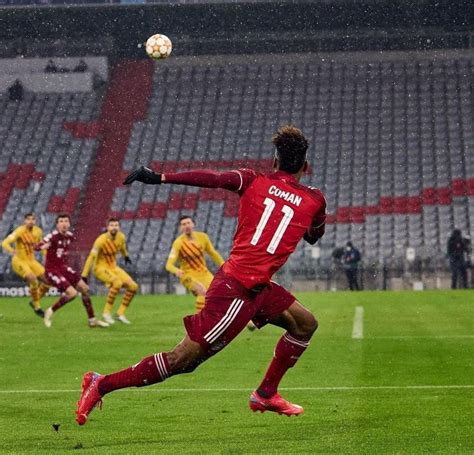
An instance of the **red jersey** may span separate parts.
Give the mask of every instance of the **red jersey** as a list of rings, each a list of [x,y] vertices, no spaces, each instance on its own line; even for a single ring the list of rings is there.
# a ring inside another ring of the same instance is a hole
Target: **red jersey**
[[[67,261],[70,245],[75,239],[74,235],[69,231],[63,234],[56,230],[48,234],[40,243],[36,249],[41,249],[42,246],[48,243],[50,244],[47,250],[45,265],[45,270],[61,270],[68,267]]]
[[[309,230],[322,228],[323,233],[326,214],[326,199],[320,190],[302,185],[290,174],[280,171],[267,175],[246,169],[235,171],[241,176],[241,184],[238,192],[241,197],[238,218],[238,224],[229,258],[223,266],[224,272],[233,276],[247,288],[252,288],[257,285],[269,283],[273,274],[283,266],[300,241]]]

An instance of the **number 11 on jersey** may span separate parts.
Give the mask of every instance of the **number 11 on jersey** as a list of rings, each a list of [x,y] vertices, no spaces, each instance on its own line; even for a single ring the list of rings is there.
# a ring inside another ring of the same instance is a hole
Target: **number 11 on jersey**
[[[266,251],[271,254],[274,254],[294,214],[294,212],[292,208],[286,205],[284,205],[281,210],[283,214],[283,217],[280,222],[268,246]],[[253,245],[257,244],[263,232],[276,205],[275,201],[267,197],[264,201],[265,208],[252,239],[250,243]]]

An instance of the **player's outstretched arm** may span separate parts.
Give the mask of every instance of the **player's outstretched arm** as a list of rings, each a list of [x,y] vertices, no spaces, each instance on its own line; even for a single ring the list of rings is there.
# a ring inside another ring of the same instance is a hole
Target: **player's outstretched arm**
[[[158,184],[171,183],[176,184],[210,188],[221,188],[233,191],[238,191],[242,185],[242,179],[240,174],[235,171],[218,172],[210,170],[199,170],[176,173],[158,174],[148,168],[142,166],[127,176],[123,183],[127,185],[137,181],[148,184]]]
[[[162,184],[162,174],[159,174],[144,166],[141,167],[131,172],[126,178],[123,183],[124,185],[128,185],[136,181],[141,182],[147,184]]]

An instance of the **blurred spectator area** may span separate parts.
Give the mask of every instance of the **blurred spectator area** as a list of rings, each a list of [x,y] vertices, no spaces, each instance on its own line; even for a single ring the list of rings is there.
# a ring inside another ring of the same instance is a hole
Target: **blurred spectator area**
[[[94,57],[60,58],[49,59],[43,58],[22,58],[2,59],[0,67],[0,92],[5,92],[16,80],[20,81],[26,91],[41,93],[87,92],[92,91],[97,80],[104,81],[108,80],[108,63],[106,57]]]

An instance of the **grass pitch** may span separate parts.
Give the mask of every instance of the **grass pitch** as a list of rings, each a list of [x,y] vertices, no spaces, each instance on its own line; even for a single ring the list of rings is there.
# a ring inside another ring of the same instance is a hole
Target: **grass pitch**
[[[192,297],[142,296],[135,299],[127,315],[134,323],[130,326],[116,325],[104,330],[87,328],[85,313],[79,300],[69,304],[54,316],[52,329],[47,330],[27,305],[27,299],[0,298],[0,453],[95,453],[99,454],[204,453],[239,454],[251,453],[392,454],[440,453],[474,454],[474,294],[470,291],[412,293],[408,292],[308,293],[297,295],[317,316],[321,325],[309,348],[297,365],[283,380],[281,392],[287,398],[306,407],[304,416],[289,418],[270,413],[253,415],[246,406],[250,392],[259,384],[281,330],[271,327],[251,333],[246,330],[227,348],[190,375],[183,375],[151,387],[119,391],[105,397],[103,411],[95,410],[84,428],[74,424],[74,413],[82,375],[87,370],[110,372],[137,362],[146,355],[171,348],[183,335],[181,317],[193,311]],[[355,306],[364,307],[363,339],[352,339]],[[101,312],[104,299],[94,298],[97,314]]]

